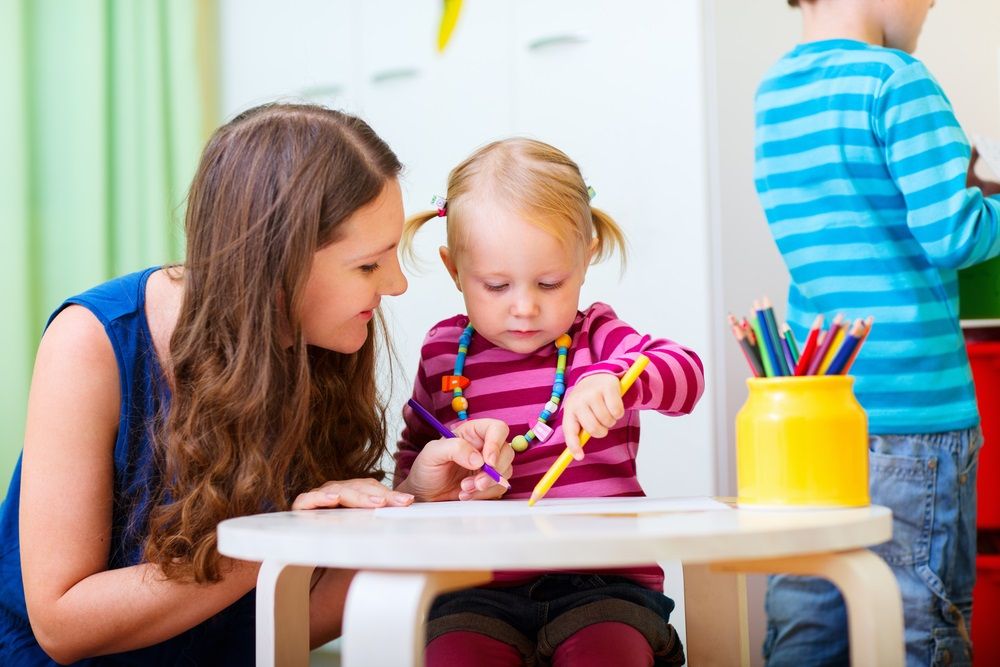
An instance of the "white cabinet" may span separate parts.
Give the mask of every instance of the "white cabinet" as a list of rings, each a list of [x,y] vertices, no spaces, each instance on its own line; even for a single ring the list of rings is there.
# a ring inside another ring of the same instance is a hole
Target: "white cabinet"
[[[280,3],[270,0],[223,0],[220,4],[222,109],[225,120],[251,106],[270,101],[310,101],[348,110],[353,109],[358,96],[358,86],[355,53],[360,40],[356,28],[359,5],[355,0],[291,0]]]
[[[402,179],[407,212],[428,208],[431,195],[443,194],[448,171],[478,146],[497,138],[520,134],[548,141],[573,157],[598,194],[594,204],[610,212],[622,225],[631,243],[630,263],[622,280],[614,260],[591,270],[584,291],[584,301],[605,300],[639,329],[687,343],[712,367],[713,332],[720,328],[714,311],[707,186],[702,9],[699,0],[619,0],[466,0],[453,38],[443,55],[435,50],[442,2],[438,0],[346,0],[281,3],[258,0],[222,0],[224,110],[227,115],[271,97],[309,94],[311,99],[360,113],[393,148],[406,166]],[[652,494],[701,494],[715,491],[714,429],[716,402],[711,388],[693,416],[679,420],[644,414],[639,470],[645,488]],[[438,262],[436,249],[444,241],[443,226],[432,220],[418,238],[418,250],[428,267],[424,273],[412,275],[407,295],[387,301],[393,336],[403,364],[395,383],[393,416],[408,394],[424,332],[436,321],[464,309],[460,297]]]
[[[607,211],[623,226],[630,243],[630,262],[622,279],[615,261],[592,268],[583,292],[584,301],[604,300],[638,329],[689,344],[708,362],[713,331],[719,324],[713,315],[707,205],[706,126],[702,86],[702,17],[699,3],[628,0],[612,3],[597,0],[517,0],[514,36],[514,130],[553,143],[575,159],[597,194],[594,205]],[[714,490],[714,453],[711,446],[715,403],[709,391],[694,415],[680,420],[644,414],[639,463],[640,478],[649,493],[705,493]]]

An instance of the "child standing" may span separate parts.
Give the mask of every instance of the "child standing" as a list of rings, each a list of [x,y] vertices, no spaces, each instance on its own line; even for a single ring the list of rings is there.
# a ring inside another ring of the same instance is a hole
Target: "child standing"
[[[704,389],[703,367],[696,353],[675,343],[638,333],[601,302],[579,311],[579,296],[588,266],[616,248],[624,252],[623,233],[609,216],[590,206],[590,195],[576,164],[559,150],[537,141],[514,139],[487,144],[450,173],[446,204],[409,220],[404,231],[404,248],[422,223],[446,215],[448,245],[439,252],[469,311],[444,320],[431,329],[423,345],[413,396],[443,422],[456,424],[471,416],[500,418],[510,426],[515,457],[508,498],[524,498],[567,445],[578,459],[558,480],[548,497],[643,496],[635,471],[640,410],[655,410],[671,416],[690,413]],[[464,664],[519,665],[537,659],[565,665],[611,665],[679,664],[683,652],[667,620],[674,604],[662,594],[663,572],[652,566],[625,570],[582,573],[496,573],[493,586],[443,595],[434,605],[428,630],[428,665]],[[434,433],[409,407],[404,412],[405,427],[397,456],[396,484],[408,479],[411,463]],[[619,395],[619,379],[640,352],[650,358],[650,365],[624,398]],[[594,436],[583,457],[578,438],[582,428]],[[464,481],[461,499],[478,490],[474,480]]]
[[[984,197],[970,170],[970,147],[942,90],[921,62],[911,55],[933,0],[788,0],[802,11],[804,41],[769,70],[757,92],[755,183],[773,235],[791,274],[787,319],[800,339],[816,315],[874,316],[876,323],[853,368],[857,397],[869,415],[871,502],[890,507],[894,515],[893,540],[873,548],[894,569],[903,597],[908,665],[970,664],[971,595],[974,581],[976,466],[981,439],[971,373],[958,320],[957,270],[1000,254],[1000,201]],[[842,665],[849,660],[843,599],[832,585],[817,579],[782,576],[771,578],[766,602],[769,624],[764,651],[770,665]]]
[[[386,448],[384,410],[374,383],[379,299],[406,290],[396,253],[403,225],[398,159],[366,123],[352,116],[310,105],[268,105],[247,111],[217,131],[206,148],[189,194],[186,219],[187,255],[183,266],[155,267],[109,281],[67,300],[53,315],[39,347],[30,393],[24,450],[0,511],[0,664],[7,666],[85,663],[160,665],[244,665],[253,663],[256,565],[222,557],[216,549],[216,526],[222,519],[276,509],[399,505],[459,491],[457,469],[465,476],[489,459],[506,472],[505,425],[482,420],[462,426],[462,439],[434,440],[414,463],[409,483],[392,491],[380,483],[380,460]],[[310,634],[314,646],[338,634],[350,571],[317,570],[311,587]]]

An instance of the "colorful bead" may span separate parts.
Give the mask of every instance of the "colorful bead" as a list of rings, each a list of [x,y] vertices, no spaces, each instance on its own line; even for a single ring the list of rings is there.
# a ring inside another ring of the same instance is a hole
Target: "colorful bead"
[[[572,338],[567,334],[563,334],[554,341],[558,352],[554,379],[550,398],[540,413],[536,424],[523,435],[518,435],[510,443],[515,452],[524,452],[533,440],[544,441],[552,434],[552,428],[545,423],[558,409],[562,397],[565,392],[565,372],[569,347],[572,343]],[[442,392],[453,392],[452,407],[460,420],[468,419],[468,401],[463,395],[463,391],[472,381],[462,375],[467,353],[471,344],[474,328],[470,323],[463,331],[460,337],[453,375],[442,376]]]
[[[457,389],[463,389],[468,387],[470,383],[469,379],[461,375],[446,375],[442,377],[442,391],[445,392],[453,391]]]
[[[546,424],[538,421],[532,430],[537,437],[539,442],[545,442],[554,430]]]

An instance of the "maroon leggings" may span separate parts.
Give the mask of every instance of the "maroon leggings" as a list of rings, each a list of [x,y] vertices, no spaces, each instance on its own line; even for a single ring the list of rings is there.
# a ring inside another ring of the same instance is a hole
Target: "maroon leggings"
[[[582,667],[614,665],[624,667],[651,667],[654,663],[652,650],[644,635],[630,625],[617,622],[601,622],[584,627],[559,644],[552,658],[553,667],[573,666]],[[428,667],[452,667],[458,665],[476,665],[480,667],[518,667],[522,665],[522,658],[517,648],[492,638],[472,631],[453,631],[438,636],[427,645],[425,662]]]

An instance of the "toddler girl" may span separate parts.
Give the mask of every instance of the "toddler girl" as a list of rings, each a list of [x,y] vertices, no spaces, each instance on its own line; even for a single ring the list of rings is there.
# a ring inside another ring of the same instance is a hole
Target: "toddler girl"
[[[409,219],[404,230],[403,245],[408,248],[417,229],[436,217],[447,217],[447,246],[440,249],[442,260],[464,298],[468,314],[446,318],[431,329],[423,345],[413,396],[442,422],[454,426],[473,416],[499,418],[510,426],[515,457],[508,498],[524,498],[567,445],[577,460],[558,480],[546,497],[643,496],[636,474],[640,410],[649,409],[669,415],[689,414],[704,389],[703,367],[696,353],[671,341],[640,334],[601,302],[579,311],[579,295],[589,266],[616,249],[624,255],[624,236],[609,215],[590,206],[591,193],[572,159],[548,144],[526,139],[511,139],[488,144],[456,167],[450,175],[446,200],[437,200],[438,208]],[[497,572],[492,586],[442,595],[432,608],[428,630],[427,664],[529,664],[630,665],[679,664],[684,655],[668,618],[674,603],[662,594],[663,572],[655,566],[596,572]],[[439,436],[407,407],[394,483],[403,483],[421,447]],[[651,359],[646,370],[625,397],[619,395],[619,379],[640,353]],[[459,499],[468,499],[483,491],[484,479],[464,479]],[[593,436],[584,456],[578,440],[583,429]]]

